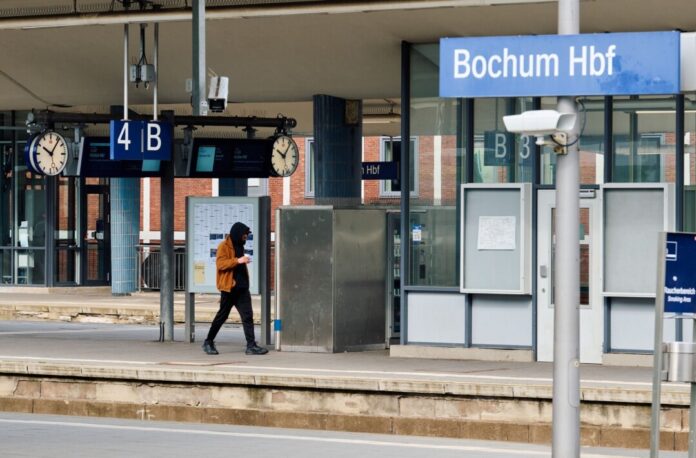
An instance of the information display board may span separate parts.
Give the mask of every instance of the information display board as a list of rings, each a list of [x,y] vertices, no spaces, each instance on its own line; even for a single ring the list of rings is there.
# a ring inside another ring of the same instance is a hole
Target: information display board
[[[196,138],[194,142],[189,177],[196,177],[269,178],[271,167],[270,161],[273,139],[230,139]]]
[[[499,294],[531,294],[531,188],[529,184],[466,184],[461,186],[461,267],[460,290],[464,293]]]
[[[664,313],[685,314],[683,313],[696,314],[696,269],[694,269],[694,259],[696,259],[696,233],[682,233],[666,232],[665,239],[663,266],[665,270],[664,281],[659,290],[664,298]]]
[[[251,234],[245,245],[245,254],[252,258],[252,262],[248,265],[251,294],[260,294],[260,271],[264,262],[261,252],[261,244],[265,236],[262,232],[262,227],[267,226],[261,220],[261,199],[269,199],[264,197],[187,197],[187,230],[186,235],[187,255],[187,293],[216,293],[216,256],[218,245],[225,239],[234,223],[241,222],[251,229]]]
[[[161,162],[158,160],[125,160],[115,161],[110,159],[110,137],[83,137],[80,141],[78,158],[77,175],[85,177],[157,177],[161,175],[160,170]]]

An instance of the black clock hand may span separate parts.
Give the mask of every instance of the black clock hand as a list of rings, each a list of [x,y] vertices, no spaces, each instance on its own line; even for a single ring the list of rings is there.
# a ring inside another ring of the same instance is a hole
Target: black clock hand
[[[53,156],[53,151],[49,149],[42,145],[42,148],[47,152],[48,152],[51,157]]]

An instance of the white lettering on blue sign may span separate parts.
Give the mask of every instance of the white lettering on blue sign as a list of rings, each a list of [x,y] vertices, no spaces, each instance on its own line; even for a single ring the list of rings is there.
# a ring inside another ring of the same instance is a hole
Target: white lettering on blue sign
[[[147,123],[147,151],[158,151],[161,147],[162,143],[161,138],[161,128],[159,124]]]
[[[508,48],[504,48],[502,54],[494,54],[488,57],[477,55],[472,58],[469,49],[454,49],[454,78],[467,78],[471,76],[478,79],[487,78],[515,78],[520,77],[524,78],[535,77],[559,77],[559,59],[557,54],[517,55],[510,54]]]
[[[115,160],[170,160],[173,134],[173,124],[154,121],[125,121],[110,121],[110,159]]]
[[[129,149],[131,142],[129,135],[129,123],[124,123],[118,136],[117,143],[124,146],[125,151],[129,151]]]
[[[605,53],[596,52],[595,46],[586,46],[581,47],[582,50],[580,56],[576,56],[574,46],[570,46],[570,54],[569,58],[570,64],[569,72],[570,76],[575,76],[576,65],[580,63],[580,69],[583,76],[589,75],[594,76],[601,76],[606,75],[611,77],[614,73],[614,59],[616,56],[616,45],[610,45]]]
[[[647,32],[635,33],[493,37],[463,38],[443,38],[440,42],[440,97],[499,97],[522,96],[654,94],[673,94],[679,92],[679,63],[680,41],[679,32]]]

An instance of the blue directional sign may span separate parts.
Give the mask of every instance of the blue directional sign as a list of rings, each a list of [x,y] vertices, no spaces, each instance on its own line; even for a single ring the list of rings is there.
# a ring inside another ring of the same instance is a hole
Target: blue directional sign
[[[153,121],[110,121],[110,160],[171,160],[173,129],[172,123]]]
[[[680,32],[645,32],[641,33],[479,37],[473,38],[444,38],[440,40],[440,97],[504,97],[527,96],[672,94],[680,92]]]
[[[398,162],[362,162],[362,180],[394,180],[398,179]]]
[[[664,306],[665,313],[696,313],[696,266],[693,262],[696,258],[696,234],[682,233],[666,233],[665,258]]]

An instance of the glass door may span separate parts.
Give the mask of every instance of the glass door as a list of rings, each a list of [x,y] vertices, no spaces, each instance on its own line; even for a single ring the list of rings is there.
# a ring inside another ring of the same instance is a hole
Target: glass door
[[[109,187],[104,184],[92,184],[88,182],[84,187],[81,220],[81,248],[82,284],[89,285],[108,285],[110,281],[110,232],[109,228],[110,214]]]
[[[57,182],[55,226],[55,253],[53,274],[55,285],[77,285],[78,278],[80,253],[77,226],[78,203],[77,198],[78,191],[77,186],[79,179],[72,177],[59,177]]]
[[[599,189],[586,194],[588,198],[580,198],[580,222],[579,235],[580,275],[579,306],[580,314],[580,362],[601,364],[603,353],[604,325],[604,311],[601,290],[601,236],[600,232],[601,198]],[[555,303],[555,287],[554,283],[556,240],[555,228],[555,190],[542,190],[538,191],[537,278],[537,360],[542,361],[553,361],[553,328]]]

